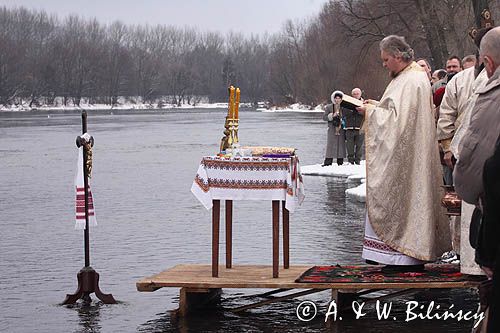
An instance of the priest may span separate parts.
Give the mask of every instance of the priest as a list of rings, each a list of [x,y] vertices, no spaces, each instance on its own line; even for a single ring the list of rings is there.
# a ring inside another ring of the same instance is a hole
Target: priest
[[[365,235],[363,245],[363,257],[368,263],[388,265],[382,269],[386,272],[401,272],[422,271],[426,262],[433,261],[444,252],[450,249],[451,245],[448,220],[440,203],[442,196],[442,174],[435,132],[430,84],[425,72],[414,60],[414,52],[402,36],[390,35],[380,42],[381,59],[392,79],[379,102],[368,100],[357,110],[365,116],[366,182],[367,186]]]

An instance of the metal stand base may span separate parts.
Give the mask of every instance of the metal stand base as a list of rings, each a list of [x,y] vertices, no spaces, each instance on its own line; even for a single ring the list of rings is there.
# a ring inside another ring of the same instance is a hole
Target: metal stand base
[[[90,294],[94,292],[96,297],[106,304],[113,304],[117,303],[112,294],[105,294],[100,290],[99,285],[99,274],[91,267],[83,267],[77,275],[78,283],[77,291],[73,294],[67,294],[65,299],[61,305],[74,304],[77,300],[82,299],[86,304],[91,302]]]

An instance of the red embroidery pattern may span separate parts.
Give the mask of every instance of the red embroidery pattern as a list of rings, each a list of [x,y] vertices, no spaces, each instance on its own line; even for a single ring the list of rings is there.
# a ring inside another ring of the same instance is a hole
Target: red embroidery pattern
[[[220,158],[216,159],[208,157],[204,157],[201,163],[206,168],[211,169],[215,169],[235,171],[289,171],[289,159],[284,159],[264,158],[259,161],[251,160],[251,158],[230,159],[226,159]]]
[[[194,180],[196,183],[205,193],[209,191],[209,186],[207,182],[200,178],[198,174],[195,176],[195,180]]]
[[[366,247],[379,250],[390,252],[398,252],[393,249],[393,248],[389,246],[384,243],[372,240],[365,238],[363,244]]]
[[[85,188],[83,187],[76,187],[76,204],[75,206],[76,220],[85,220]],[[91,191],[90,186],[88,186],[88,213],[89,217],[94,215],[94,209],[92,192]]]
[[[238,189],[260,189],[265,190],[286,189],[287,185],[286,181],[282,180],[249,180],[219,179],[209,178],[208,183],[209,187],[217,188]]]

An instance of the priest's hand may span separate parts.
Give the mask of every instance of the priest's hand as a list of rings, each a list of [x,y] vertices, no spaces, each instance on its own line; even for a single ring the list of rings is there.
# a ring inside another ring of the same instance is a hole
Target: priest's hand
[[[376,106],[378,106],[379,103],[380,102],[372,99],[366,99],[365,101],[364,99],[364,104],[368,104]]]
[[[356,108],[357,112],[365,117],[367,110],[372,109],[376,107],[377,106],[369,101],[374,101],[372,100],[365,100],[363,105],[359,107]]]

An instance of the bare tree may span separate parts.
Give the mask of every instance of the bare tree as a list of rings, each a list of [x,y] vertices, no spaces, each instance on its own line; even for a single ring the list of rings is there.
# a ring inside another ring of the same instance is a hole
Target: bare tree
[[[115,106],[118,102],[118,97],[120,96],[126,81],[126,71],[129,59],[129,55],[127,51],[126,38],[128,31],[127,27],[122,22],[116,21],[108,27],[107,39],[106,42],[108,47],[105,57],[105,75],[104,80],[106,95],[109,98],[108,103]]]
[[[427,1],[419,0],[331,0],[326,2],[317,16],[303,21],[287,21],[279,33],[269,36],[246,36],[236,33],[222,34],[164,26],[127,26],[119,22],[108,25],[75,16],[69,16],[62,21],[41,11],[0,7],[0,104],[8,105],[26,102],[33,107],[42,102],[53,104],[59,95],[65,104],[72,102],[78,106],[83,100],[116,104],[119,96],[139,96],[143,102],[152,104],[162,96],[170,96],[171,101],[179,105],[184,102],[195,103],[204,95],[212,102],[227,100],[227,85],[238,85],[242,90],[242,101],[256,102],[266,100],[275,104],[292,103],[316,104],[326,102],[332,90],[339,89],[348,92],[354,86],[362,87],[366,95],[377,98],[388,79],[380,65],[378,43],[387,34],[404,35],[415,50],[417,56],[428,58],[435,67],[441,67],[450,53],[462,56],[473,52],[474,48],[467,34],[483,9],[490,5],[493,15],[500,10],[498,1],[466,0]]]

